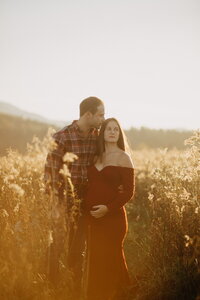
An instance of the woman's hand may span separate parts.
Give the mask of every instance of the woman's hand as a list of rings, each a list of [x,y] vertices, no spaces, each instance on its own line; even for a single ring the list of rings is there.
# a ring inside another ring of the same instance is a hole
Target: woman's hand
[[[104,216],[108,211],[108,209],[106,205],[98,205],[94,206],[91,208],[96,210],[91,210],[90,213],[93,217],[98,218],[100,218]]]

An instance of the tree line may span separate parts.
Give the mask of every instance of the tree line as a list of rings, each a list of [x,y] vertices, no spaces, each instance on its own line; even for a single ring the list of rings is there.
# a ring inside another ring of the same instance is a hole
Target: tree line
[[[58,130],[58,128],[54,125],[42,123],[28,119],[24,119],[20,117],[3,114],[0,114],[0,155],[5,155],[8,148],[16,149],[23,154],[26,150],[26,144],[31,142],[33,137],[36,136],[42,139],[46,134],[50,126]],[[144,127],[138,128],[133,128],[133,127],[128,130],[125,130],[128,140],[129,144],[132,149],[155,148],[170,148],[184,149],[184,140],[191,136],[192,131],[166,130],[162,129],[158,130]]]

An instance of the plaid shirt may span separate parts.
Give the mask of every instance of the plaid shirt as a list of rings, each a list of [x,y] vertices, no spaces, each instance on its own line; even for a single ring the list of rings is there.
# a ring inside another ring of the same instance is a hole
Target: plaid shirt
[[[54,140],[57,144],[57,148],[52,151],[48,153],[45,166],[45,180],[47,184],[56,189],[61,196],[63,194],[64,184],[63,176],[59,172],[63,165],[63,161],[62,159],[66,152],[71,152],[77,155],[78,159],[73,162],[68,164],[68,166],[71,176],[72,183],[77,187],[87,184],[87,167],[93,163],[94,158],[96,151],[96,143],[98,134],[98,130],[94,128],[91,129],[87,137],[82,137],[78,126],[77,121],[73,121],[71,125],[65,127],[53,135]]]

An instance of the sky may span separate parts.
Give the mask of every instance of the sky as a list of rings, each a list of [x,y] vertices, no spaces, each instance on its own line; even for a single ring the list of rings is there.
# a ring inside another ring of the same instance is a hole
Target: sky
[[[79,103],[88,96],[97,96],[104,101],[106,109],[106,117],[117,117],[124,129],[143,126],[153,128],[161,128],[196,129],[200,127],[199,117],[200,107],[200,0],[65,0],[0,0],[0,101],[8,102],[30,112],[39,114],[50,119],[69,121],[79,118]]]

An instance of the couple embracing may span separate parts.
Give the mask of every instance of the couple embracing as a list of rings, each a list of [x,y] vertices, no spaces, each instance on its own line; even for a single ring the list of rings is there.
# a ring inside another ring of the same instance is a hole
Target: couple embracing
[[[95,97],[90,97],[83,100],[80,104],[80,118],[53,135],[55,140],[57,147],[48,154],[45,167],[45,178],[50,187],[56,187],[60,200],[64,199],[64,186],[62,183],[62,177],[59,172],[63,165],[62,159],[66,152],[71,152],[77,155],[78,159],[68,165],[75,191],[81,201],[81,213],[77,221],[77,229],[71,231],[68,259],[68,264],[74,276],[74,299],[78,300],[82,293],[82,282],[86,282],[86,300],[108,300],[121,299],[124,292],[130,283],[127,266],[123,249],[123,242],[128,229],[126,212],[124,206],[133,196],[134,192],[134,170],[132,160],[126,150],[126,145],[124,133],[118,121],[114,118],[104,119],[104,105],[103,101]],[[86,257],[86,268],[83,273],[83,253],[86,245],[87,250]]]

